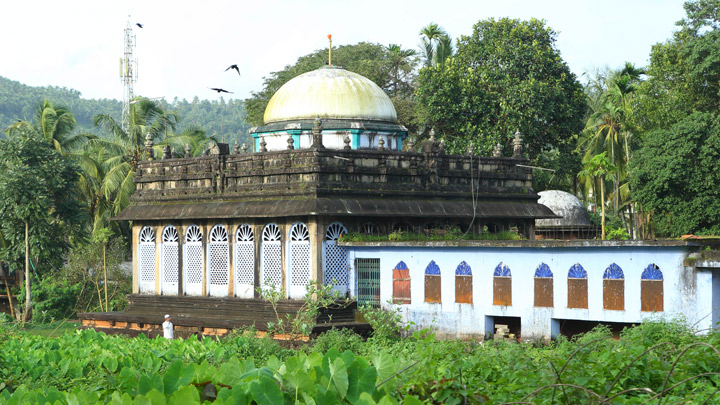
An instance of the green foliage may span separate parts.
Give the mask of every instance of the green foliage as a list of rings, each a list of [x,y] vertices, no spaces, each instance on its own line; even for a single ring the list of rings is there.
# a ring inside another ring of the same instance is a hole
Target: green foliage
[[[513,134],[519,130],[523,135],[531,159],[535,159],[541,151],[557,148],[564,154],[574,147],[568,140],[582,129],[586,106],[582,89],[555,47],[555,32],[537,19],[526,21],[505,18],[499,20],[491,19],[477,22],[470,36],[462,36],[458,42],[456,56],[447,59],[445,64],[421,69],[418,79],[417,95],[420,103],[427,108],[430,119],[446,141],[450,153],[464,153],[470,141],[480,155],[489,156],[495,144],[499,143],[509,151]]]
[[[46,273],[62,264],[63,257],[69,246],[69,237],[77,234],[82,220],[79,202],[75,187],[78,168],[71,160],[57,151],[36,132],[23,130],[14,132],[11,138],[0,141],[0,226],[0,230],[7,244],[0,246],[0,259],[7,262],[13,269],[24,269],[25,245],[25,223],[29,223],[29,236],[30,256],[38,273]]]
[[[34,284],[32,289],[33,305],[35,317],[34,322],[45,322],[76,317],[77,312],[76,307],[77,299],[83,289],[83,285],[71,282],[67,279],[56,279],[49,277],[45,277]]]
[[[20,120],[30,122],[36,115],[37,105],[45,99],[52,100],[72,112],[77,124],[77,130],[81,133],[94,133],[96,130],[93,123],[93,117],[99,114],[107,114],[119,121],[122,109],[122,102],[114,99],[84,99],[77,90],[53,86],[39,87],[28,86],[0,76],[0,133]],[[250,145],[251,139],[247,132],[250,126],[245,120],[245,111],[242,100],[201,100],[196,97],[189,101],[176,98],[166,104],[160,100],[161,107],[170,112],[174,112],[180,118],[178,132],[190,127],[202,128],[206,133],[232,144],[237,140],[239,144],[245,143]],[[105,136],[109,135],[102,132],[96,135]]]
[[[675,237],[690,233],[707,234],[720,234],[720,174],[717,169],[717,162],[720,155],[720,139],[717,135],[720,130],[720,117],[715,113],[695,112],[667,129],[658,129],[646,135],[642,146],[636,153],[631,165],[632,174],[631,183],[635,198],[648,213],[653,211],[658,233]]]
[[[99,309],[104,310],[104,266],[107,270],[108,278],[108,311],[119,311],[124,309],[127,304],[127,299],[126,295],[131,293],[132,282],[131,276],[120,268],[120,264],[125,261],[127,254],[127,247],[121,238],[113,238],[104,243],[102,239],[95,238],[87,243],[76,244],[70,252],[65,266],[53,272],[43,283],[47,284],[50,290],[56,289],[58,293],[65,291],[67,295],[66,305],[63,309],[64,316],[55,316],[55,319],[63,319],[81,312],[92,312]],[[41,302],[37,303],[36,307],[41,309],[45,306],[52,306],[52,294],[49,290],[47,297],[41,296]]]
[[[372,339],[364,344],[363,356],[335,349],[307,354],[277,348],[276,356],[267,352],[269,340],[242,335],[225,339],[177,340],[118,337],[86,330],[51,338],[32,335],[0,325],[3,349],[0,353],[0,402],[21,403],[110,403],[174,403],[193,404],[209,401],[219,404],[232,403],[440,403],[454,404],[491,402],[556,403],[653,403],[662,398],[669,403],[702,403],[716,393],[720,364],[712,347],[720,342],[718,335],[696,336],[683,321],[653,321],[625,330],[616,341],[607,327],[599,327],[588,333],[570,340],[562,338],[549,345],[514,344],[489,342],[438,341],[430,331],[416,331],[407,339],[381,342]],[[263,351],[261,357],[255,356],[253,350]]]
[[[332,329],[321,334],[313,341],[312,352],[324,353],[332,349],[336,350],[339,352],[350,351],[354,353],[359,353],[363,346],[363,340],[361,336],[349,329],[338,329],[332,328]]]
[[[641,142],[641,147],[633,157],[631,168],[631,185],[634,199],[639,202],[642,212],[652,213],[657,233],[666,236],[678,236],[689,233],[720,233],[720,220],[717,200],[718,176],[715,169],[719,148],[717,138],[720,98],[720,32],[718,28],[720,21],[720,3],[716,0],[696,0],[685,3],[686,18],[678,23],[679,28],[670,40],[653,46],[647,71],[648,80],[640,86],[638,123],[646,130]]]
[[[486,230],[480,234],[468,233],[463,233],[457,228],[452,228],[448,230],[432,230],[428,233],[419,233],[396,230],[387,235],[375,235],[356,232],[350,232],[341,236],[340,240],[346,242],[374,242],[393,241],[397,242],[414,241],[447,241],[470,240],[522,240],[522,236],[516,232],[502,231],[495,233],[491,233]]]
[[[373,81],[387,93],[392,98],[398,97],[407,101],[412,93],[412,84],[416,59],[413,53],[392,45],[388,47],[378,44],[362,42],[354,45],[345,45],[333,48],[332,55],[333,65],[338,66],[363,76]],[[295,64],[286,66],[283,70],[271,73],[264,81],[263,89],[245,101],[247,112],[247,120],[254,125],[264,125],[263,118],[266,106],[273,94],[284,84],[299,75],[325,66],[328,61],[328,49],[322,49],[299,58]],[[399,121],[404,124],[406,120],[399,115]],[[408,113],[414,110],[410,108]]]
[[[369,305],[365,305],[358,308],[359,311],[370,325],[373,330],[371,339],[375,342],[382,344],[388,342],[396,341],[400,338],[403,327],[399,308],[388,309],[382,308],[375,308]],[[389,301],[388,305],[393,305]]]
[[[279,313],[278,308],[281,301],[287,297],[284,289],[276,285],[272,284],[257,288],[260,297],[270,303],[274,311],[275,321],[268,322],[268,332],[272,335],[281,334],[287,336],[288,341],[294,344],[302,338],[310,335],[317,322],[317,318],[320,313],[321,309],[333,306],[346,306],[350,304],[349,299],[342,297],[339,292],[334,290],[333,284],[320,284],[314,280],[310,280],[306,286],[306,293],[303,298],[303,304],[295,314],[287,314],[283,318]]]

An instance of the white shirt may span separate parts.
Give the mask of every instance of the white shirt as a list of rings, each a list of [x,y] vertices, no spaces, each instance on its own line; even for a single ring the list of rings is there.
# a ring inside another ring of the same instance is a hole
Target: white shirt
[[[162,325],[163,328],[164,338],[169,339],[173,339],[174,337],[173,325],[170,321],[166,320]]]

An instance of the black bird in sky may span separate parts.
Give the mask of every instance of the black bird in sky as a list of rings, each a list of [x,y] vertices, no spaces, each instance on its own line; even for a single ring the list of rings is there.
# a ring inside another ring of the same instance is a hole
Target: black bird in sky
[[[233,94],[232,92],[225,90],[221,88],[210,88],[210,89],[219,93],[228,93]]]
[[[227,71],[231,69],[235,69],[240,76],[240,73],[239,68],[237,64],[234,64],[232,65],[225,70],[226,71]]]
[[[140,23],[136,23],[136,26],[140,27],[138,28],[143,28],[143,24]]]

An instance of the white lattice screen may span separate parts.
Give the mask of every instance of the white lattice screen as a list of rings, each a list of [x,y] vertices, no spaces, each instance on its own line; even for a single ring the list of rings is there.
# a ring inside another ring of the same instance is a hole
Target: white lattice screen
[[[162,242],[162,264],[161,268],[162,272],[163,294],[170,295],[177,295],[177,288],[179,280],[179,247],[177,242]]]
[[[243,284],[250,285],[254,284],[254,264],[255,260],[254,249],[254,242],[237,242],[235,251],[236,279],[238,284]]]
[[[227,287],[229,284],[229,247],[227,242],[211,242],[209,245],[209,289],[210,295],[227,295]]]
[[[270,284],[271,285],[281,286],[282,280],[281,245],[279,241],[273,241],[271,242],[263,241],[262,245],[261,270],[261,281],[263,286]]]
[[[185,269],[185,290],[187,295],[202,295],[202,242],[187,242],[185,245],[185,253],[184,257]]]
[[[155,289],[155,252],[156,248],[154,242],[140,242],[139,247],[139,288],[141,293],[145,292],[149,293],[153,293]]]
[[[324,284],[331,284],[335,279],[335,289],[343,292],[347,290],[348,286],[348,275],[349,271],[348,252],[347,248],[343,246],[338,246],[337,241],[325,241],[324,258]]]
[[[304,286],[309,282],[310,276],[310,243],[307,241],[303,242],[291,242],[290,247],[291,261],[291,284],[297,286]]]

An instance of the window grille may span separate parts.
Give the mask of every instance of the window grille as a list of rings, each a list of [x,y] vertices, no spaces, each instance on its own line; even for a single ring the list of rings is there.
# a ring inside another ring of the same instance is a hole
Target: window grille
[[[174,226],[168,224],[163,231],[162,237],[161,254],[161,267],[162,293],[165,295],[177,295],[178,291],[179,275],[179,238],[177,230]]]
[[[138,249],[139,257],[138,264],[139,270],[139,287],[140,293],[149,293],[151,294],[155,292],[155,254],[156,250],[155,239],[155,234],[151,227],[145,226],[140,230],[139,237],[139,244]]]
[[[226,228],[222,225],[216,225],[212,227],[209,234],[208,253],[208,294],[211,296],[227,296],[229,283],[229,240]]]
[[[190,225],[187,230],[185,236],[184,253],[185,281],[185,286],[184,290],[187,295],[202,295],[203,252],[202,247],[202,242],[203,236],[200,227],[196,225]]]
[[[376,308],[380,308],[380,259],[368,259],[360,258],[355,260],[355,265],[357,273],[357,302],[359,306],[365,305],[369,305]]]
[[[263,287],[267,285],[274,285],[280,287],[282,286],[282,263],[281,234],[277,224],[272,223],[265,226],[262,233],[261,258],[261,282]]]
[[[347,228],[340,223],[335,223],[331,224],[327,229],[323,246],[324,249],[323,254],[324,258],[323,263],[323,282],[327,285],[334,282],[334,290],[344,293],[349,289],[348,281],[349,275],[349,261],[347,248],[343,246],[338,246],[337,240],[343,235],[347,233]]]
[[[309,282],[310,278],[310,247],[309,232],[307,226],[303,223],[296,223],[291,227],[290,232],[289,252],[290,256],[289,261],[289,294],[290,298],[300,298],[304,296],[306,291],[306,286]]]
[[[254,235],[251,225],[244,224],[239,226],[236,232],[235,253],[234,266],[235,264],[235,275],[236,285],[235,290],[236,296],[247,298],[252,298],[254,295],[254,282],[255,256]]]

